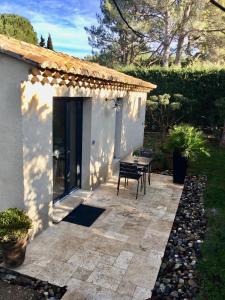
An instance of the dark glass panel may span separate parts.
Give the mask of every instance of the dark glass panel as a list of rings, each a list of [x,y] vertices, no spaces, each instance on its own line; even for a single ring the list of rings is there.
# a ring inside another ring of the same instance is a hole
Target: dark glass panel
[[[66,147],[65,149],[66,141],[66,109],[65,102],[60,100],[55,100],[53,103],[53,194],[54,200],[58,198],[65,193],[65,180],[66,160]]]

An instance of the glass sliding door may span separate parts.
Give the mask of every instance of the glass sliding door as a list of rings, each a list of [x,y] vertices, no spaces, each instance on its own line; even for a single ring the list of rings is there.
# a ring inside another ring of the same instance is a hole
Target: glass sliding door
[[[54,199],[56,199],[65,194],[65,185],[66,163],[66,106],[64,102],[58,100],[54,100],[53,107],[53,195]]]
[[[82,142],[82,100],[78,98],[61,98],[58,97],[53,99],[53,192],[54,202],[68,194],[73,190],[81,187],[81,164]]]

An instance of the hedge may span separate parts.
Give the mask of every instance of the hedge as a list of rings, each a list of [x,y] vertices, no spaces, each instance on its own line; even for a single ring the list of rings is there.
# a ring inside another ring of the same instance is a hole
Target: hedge
[[[213,68],[215,69],[181,69],[177,69],[151,68],[153,69],[145,68],[131,68],[121,70],[127,74],[153,83],[158,86],[156,90],[150,94],[157,95],[166,93],[173,94],[179,93],[194,101],[192,114],[185,117],[187,122],[194,123],[192,124],[206,127],[209,126],[222,126],[222,120],[219,120],[218,111],[215,105],[215,100],[222,97],[225,97],[225,69]]]

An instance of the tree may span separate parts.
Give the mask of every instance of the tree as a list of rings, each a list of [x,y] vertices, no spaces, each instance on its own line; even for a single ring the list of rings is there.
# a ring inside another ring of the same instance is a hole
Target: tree
[[[208,61],[214,63],[224,63],[225,47],[225,30],[224,19],[222,13],[218,10],[214,9],[212,5],[208,2],[203,4],[205,5],[199,7],[199,16],[195,23],[195,27],[190,31],[189,36],[190,46],[192,49],[190,56],[194,59],[198,58],[202,61]]]
[[[165,94],[156,96],[151,96],[147,101],[147,106],[146,119],[150,121],[151,125],[156,126],[162,133],[162,138],[165,139],[169,128],[174,125],[180,122],[184,117],[188,113],[186,109],[191,110],[190,100],[180,94],[168,95],[170,94]]]
[[[50,33],[48,36],[47,45],[47,49],[54,50],[53,47],[52,39]]]
[[[215,104],[218,109],[219,114],[221,119],[225,120],[225,98],[221,98],[217,100]],[[210,0],[210,3],[214,5],[214,6],[218,8],[223,12],[225,12],[225,6],[224,6],[218,2],[214,0]],[[224,120],[223,132],[221,137],[220,144],[221,146],[225,147],[225,122]]]
[[[212,4],[224,12],[225,12],[225,6],[224,6],[217,1],[215,0],[210,0],[211,5]]]
[[[23,41],[34,44],[38,43],[37,35],[33,28],[33,27],[30,22],[30,21],[23,17],[13,14],[1,14],[0,17],[0,34],[3,34],[17,39]]]
[[[89,43],[92,47],[96,56],[96,50],[98,50],[100,55],[109,56],[111,57],[110,61],[116,64],[125,65],[134,63],[138,56],[139,56],[147,51],[147,47],[145,39],[143,36],[138,36],[133,32],[129,29],[122,19],[115,7],[112,0],[101,0],[101,15],[97,15],[97,19],[99,24],[98,26],[92,26],[89,28],[85,28],[89,35]],[[131,23],[136,24],[138,28],[142,28],[143,22],[141,22],[137,9],[137,6],[134,2],[134,5],[130,5],[130,0],[125,0],[121,2],[121,6],[125,12],[127,18]]]
[[[44,47],[45,47],[45,40],[41,34],[39,45],[39,46]]]
[[[182,60],[192,61],[198,58],[215,62],[219,62],[223,60],[224,54],[221,50],[225,45],[225,41],[224,37],[225,29],[221,25],[220,18],[213,13],[212,6],[206,1],[186,0],[178,1],[170,0],[166,1],[158,0],[101,0],[101,13],[98,17],[99,26],[92,26],[86,29],[89,35],[89,42],[95,51],[99,51],[100,56],[107,53],[116,62],[123,65],[132,64],[144,64],[148,66],[156,63],[166,67],[172,64],[181,65]]]

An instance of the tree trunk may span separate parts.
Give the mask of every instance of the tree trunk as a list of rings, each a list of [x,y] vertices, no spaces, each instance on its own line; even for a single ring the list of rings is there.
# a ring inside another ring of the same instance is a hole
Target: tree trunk
[[[177,47],[176,51],[176,55],[174,64],[178,66],[182,65],[181,64],[181,59],[183,50],[184,40],[184,36],[182,35],[180,35],[178,39]]]
[[[183,16],[181,22],[180,27],[178,40],[176,52],[175,65],[178,65],[178,67],[181,63],[181,59],[183,51],[183,47],[186,34],[185,31],[186,26],[189,20],[190,14],[191,14],[192,2],[188,4],[187,4],[184,10]]]
[[[225,121],[224,124],[222,136],[220,142],[220,146],[225,147]]]
[[[170,18],[169,13],[167,10],[165,13],[165,27],[164,40],[163,55],[162,62],[162,66],[167,68],[168,66],[169,68],[169,58],[170,52],[169,54],[170,43],[170,39],[169,35],[170,31],[170,24],[169,20]]]

